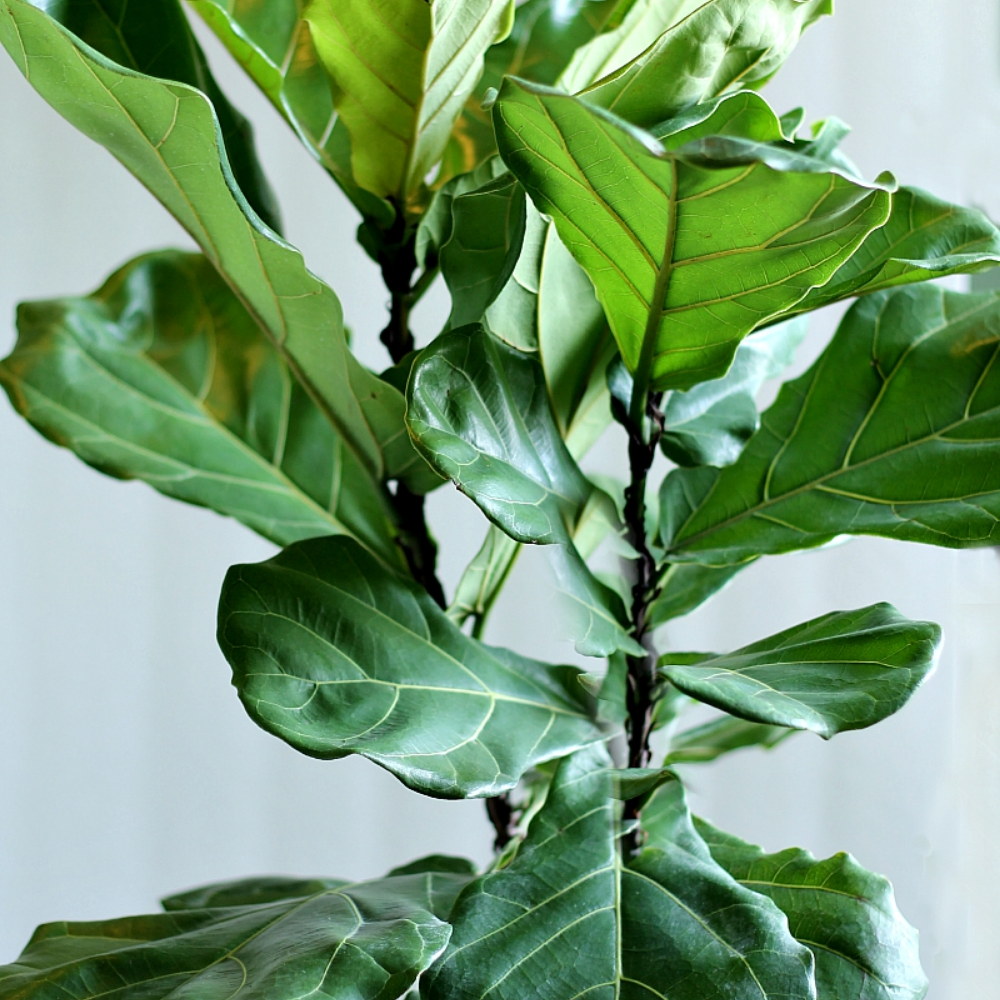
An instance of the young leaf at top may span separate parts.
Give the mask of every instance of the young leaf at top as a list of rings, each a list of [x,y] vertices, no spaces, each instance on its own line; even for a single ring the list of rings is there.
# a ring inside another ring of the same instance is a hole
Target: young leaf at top
[[[831,0],[637,0],[617,29],[601,35],[577,52],[561,81],[565,88],[635,124],[649,127],[692,105],[704,103],[732,89],[762,83],[772,76],[790,55],[804,30],[823,15],[833,13]]]
[[[795,732],[786,727],[757,723],[729,716],[725,716],[714,721],[680,733],[671,737],[669,750],[664,761],[667,766],[684,763],[701,763],[710,762],[733,751],[750,747],[772,748]]]
[[[291,1000],[314,994],[322,996],[359,995],[377,1000],[394,1000],[402,995],[448,943],[450,926],[432,913],[428,876],[416,875],[325,888],[305,897],[296,895],[271,903],[174,910],[167,913],[94,923],[57,923],[40,926],[17,962],[0,968],[0,994],[25,1000],[57,1000],[71,995],[79,1000],[95,1000],[112,994],[122,1000],[162,1000],[179,995],[235,998],[239,1000]]]
[[[578,622],[574,638],[581,653],[603,656],[622,648],[638,655],[641,648],[628,634],[621,600],[593,577],[571,541],[577,519],[594,490],[567,450],[553,419],[541,367],[534,358],[508,347],[476,325],[443,334],[421,353],[412,371],[407,392],[407,423],[419,451],[438,472],[449,478],[484,511],[490,520],[516,541],[556,546],[551,556],[560,585],[572,603]]]
[[[118,271],[91,297],[20,305],[18,313],[19,338],[13,353],[0,364],[0,380],[17,410],[48,438],[75,451],[84,461],[114,476],[143,480],[165,494],[230,515],[279,544],[328,533],[349,534],[393,566],[401,561],[383,491],[355,460],[228,286],[203,255],[168,251],[139,258]]]
[[[362,214],[387,228],[392,224],[395,212],[388,202],[358,186],[353,179],[350,162],[351,148],[346,126],[336,116],[328,78],[316,52],[309,27],[302,14],[302,0],[194,0],[188,0],[294,130],[303,143],[333,177]]]
[[[85,45],[48,15],[24,0],[0,0],[0,40],[34,88],[70,122],[110,151],[161,201],[204,251],[256,321],[280,349],[293,371],[358,459],[377,478],[402,476],[425,467],[410,446],[403,423],[404,399],[399,392],[363,368],[348,351],[340,304],[332,290],[307,270],[300,254],[263,225],[236,187],[218,136],[214,107],[203,93],[185,84],[155,79],[123,68]]]
[[[357,184],[404,207],[419,197],[419,190],[444,151],[453,123],[483,70],[483,55],[502,28],[511,0],[322,0],[310,0],[305,13],[317,51],[332,81],[334,104],[350,135],[352,172]]]
[[[453,934],[448,949],[421,981],[424,1000],[456,1000],[472,996],[495,1000],[530,996],[548,1000],[587,995],[598,1000],[632,1000],[657,994],[676,1000],[701,1000],[708,995],[813,1000],[811,953],[788,935],[786,919],[769,900],[740,886],[714,863],[692,828],[687,837],[664,837],[625,867],[617,846],[611,770],[604,748],[592,748],[562,760],[543,807],[532,821],[526,838],[509,865],[475,880],[461,893],[452,914]]]
[[[671,393],[663,409],[664,429],[660,441],[663,452],[676,463],[685,466],[700,465],[727,466],[735,461],[760,423],[755,397],[765,381],[780,374],[793,360],[794,351],[804,338],[808,328],[807,320],[799,318],[752,335],[740,344],[730,368],[723,378],[702,383],[688,391]]]
[[[854,611],[830,613],[726,655],[709,656],[690,663],[677,662],[670,653],[660,659],[661,674],[686,694],[742,718],[756,722],[815,732],[827,739],[842,731],[870,727],[900,709],[933,669],[941,636],[940,627],[932,623],[909,621],[886,603]]]
[[[421,588],[385,567],[349,538],[332,536],[296,544],[265,563],[232,567],[224,583],[219,612],[219,642],[234,672],[234,685],[253,720],[303,753],[330,760],[357,752],[387,769],[415,790],[441,797],[488,797],[513,787],[527,768],[599,739],[577,669],[551,666],[478,643],[460,631]]]
[[[777,146],[783,139],[779,121],[756,95],[739,94],[720,103],[708,119],[665,136],[665,145],[575,98],[547,88],[507,80],[493,112],[501,154],[541,212],[552,215],[561,238],[593,281],[626,364],[636,377],[637,398],[644,399],[646,390],[682,389],[724,375],[742,338],[798,302],[811,288],[824,284],[888,215],[892,196],[882,185],[868,186],[831,170],[826,163]],[[729,129],[741,134],[749,108],[755,114],[752,138],[707,139]]]
[[[725,469],[678,469],[666,477],[661,492],[661,535],[670,561],[696,561],[716,566],[737,564],[758,556],[820,546],[843,534],[870,534],[952,547],[996,544],[1000,538],[997,517],[1000,512],[1000,371],[994,362],[1000,347],[1000,297],[955,293],[927,285],[861,298],[846,315],[829,346],[806,374],[784,386],[737,463]]]
[[[929,984],[919,962],[918,934],[900,915],[888,880],[861,867],[850,855],[840,854],[820,862],[806,851],[793,848],[771,855],[696,818],[695,823],[716,861],[741,884],[772,899],[788,917],[791,934],[809,947],[815,955],[817,1000],[841,1000],[848,997],[860,1000],[922,1000]]]

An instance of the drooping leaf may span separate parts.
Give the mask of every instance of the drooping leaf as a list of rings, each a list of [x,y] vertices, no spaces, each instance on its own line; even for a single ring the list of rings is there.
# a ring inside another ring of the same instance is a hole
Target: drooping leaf
[[[265,563],[232,567],[226,578],[219,609],[219,642],[234,671],[234,683],[249,714],[258,724],[304,753],[329,760],[357,752],[387,769],[413,789],[441,797],[490,796],[513,787],[527,767],[564,754],[598,738],[583,688],[577,683],[578,669],[550,666],[478,642],[464,635],[421,588],[384,567],[350,539],[332,536],[296,544]]]
[[[841,1000],[848,997],[860,1000],[920,1000],[927,993],[928,981],[920,965],[917,933],[898,912],[891,885],[885,878],[865,870],[849,855],[839,854],[820,862],[804,850],[792,848],[770,855],[732,835],[719,831],[701,819],[695,821],[715,860],[741,884],[772,899],[788,917],[791,934],[812,949],[816,962],[817,1000]]]
[[[832,0],[646,0],[636,0],[618,30],[600,35],[577,53],[562,82],[572,92],[583,90],[584,99],[607,109],[638,126],[649,127],[692,105],[704,103],[734,88],[763,83],[777,71],[795,47],[803,31],[823,15],[832,13]]]
[[[638,653],[639,646],[626,633],[624,608],[618,598],[592,576],[571,541],[576,522],[593,489],[568,452],[553,419],[541,367],[535,359],[497,341],[477,325],[443,334],[419,355],[408,385],[407,423],[419,451],[438,472],[451,479],[510,537],[520,542],[555,545],[552,560],[561,588],[570,600],[579,620],[574,636],[581,653],[604,656],[619,648]]]
[[[784,386],[739,461],[726,469],[674,470],[661,489],[661,534],[671,561],[696,561],[718,566],[735,564],[763,555],[822,545],[843,534],[870,534],[953,547],[994,544],[1000,539],[1000,469],[997,427],[1000,420],[1000,372],[994,362],[1000,346],[1000,299],[993,295],[965,295],[927,285],[864,297],[847,313],[830,345],[807,373]]]
[[[40,926],[16,963],[0,968],[0,994],[30,1000],[60,1000],[66,996],[91,1000],[111,994],[123,1000],[158,1000],[179,995],[265,1000],[291,1000],[312,994],[390,1000],[401,996],[447,944],[451,927],[432,913],[431,875],[414,875],[334,887],[269,903],[175,910],[161,914],[94,923],[57,923]]]
[[[350,0],[336,4],[331,0],[310,0],[305,13],[317,50],[332,82],[334,103],[350,135],[352,172],[357,183],[368,191],[404,206],[413,198],[444,151],[453,123],[482,72],[484,53],[497,36],[510,0]]]
[[[473,996],[489,1000],[529,996],[550,1000],[586,995],[601,1000],[659,995],[678,1000],[699,1000],[712,995],[769,998],[813,998],[811,954],[788,935],[786,919],[769,900],[736,884],[713,860],[691,827],[688,843],[665,837],[624,868],[615,836],[615,811],[607,753],[598,748],[579,752],[561,763],[543,806],[532,821],[526,838],[509,864],[472,882],[461,894],[452,915],[453,935],[448,949],[422,980],[423,1000],[448,1000]]]
[[[713,567],[690,563],[671,563],[664,568],[659,592],[649,610],[648,619],[650,626],[654,628],[670,620],[690,613],[721,590],[744,566]]]
[[[493,112],[501,154],[541,212],[552,215],[561,238],[593,281],[624,359],[641,387],[683,389],[725,373],[742,338],[798,302],[811,288],[824,284],[888,215],[892,196],[883,185],[868,186],[834,171],[822,162],[758,139],[708,138],[743,119],[751,107],[758,119],[767,107],[754,95],[739,94],[720,103],[708,119],[671,135],[666,146],[575,98],[539,86],[507,80]],[[770,113],[772,135],[781,140],[779,119]]]
[[[933,669],[942,632],[934,623],[909,621],[886,603],[854,611],[832,612],[726,655],[700,657],[697,662],[680,663],[671,653],[660,659],[661,674],[688,695],[749,721],[811,731],[828,739],[839,732],[872,726],[900,709]]]
[[[230,289],[203,255],[168,251],[137,258],[111,276],[101,289],[89,297],[21,305],[18,314],[19,339],[13,353],[0,364],[0,380],[17,410],[48,438],[75,451],[84,461],[116,477],[141,479],[165,494],[230,515],[279,544],[328,533],[349,534],[391,564],[401,563],[384,494],[355,460]]]
[[[353,179],[350,162],[350,139],[343,123],[337,119],[328,78],[316,52],[309,27],[303,16],[302,0],[194,0],[188,0],[294,130],[307,148],[334,178],[363,215],[388,228],[393,221],[394,210],[389,203],[358,186]]]
[[[710,762],[730,752],[750,747],[772,748],[795,732],[785,727],[752,722],[730,716],[726,716],[716,720],[683,732],[671,738],[669,751],[665,759],[665,764],[696,763]]]
[[[164,898],[161,902],[164,910],[169,911],[259,905],[310,897],[349,885],[348,880],[323,878],[303,879],[280,877],[252,877],[246,879],[203,886]]]
[[[70,122],[106,148],[162,202],[204,251],[263,330],[269,334],[299,378],[359,460],[375,478],[401,476],[424,467],[408,442],[403,422],[403,395],[362,367],[347,349],[340,304],[332,290],[307,270],[300,254],[266,227],[240,194],[219,143],[216,115],[209,100],[193,87],[137,74],[90,49],[48,15],[23,0],[0,0],[0,40],[33,87]]]
[[[140,6],[121,0],[52,0],[36,4],[91,47],[118,64],[143,74],[186,84],[203,92],[215,108],[232,172],[241,192],[257,213],[273,230],[280,231],[280,218],[277,204],[256,156],[252,128],[245,118],[229,104],[211,73],[204,55],[193,34],[178,0],[150,0]]]
[[[688,391],[671,393],[663,410],[665,426],[661,439],[661,447],[665,454],[680,466],[709,465],[723,467],[736,461],[749,439],[760,425],[756,396],[764,381],[777,376],[792,362],[795,350],[804,338],[809,326],[803,317],[752,335],[740,344],[729,371],[720,379],[702,383]]]

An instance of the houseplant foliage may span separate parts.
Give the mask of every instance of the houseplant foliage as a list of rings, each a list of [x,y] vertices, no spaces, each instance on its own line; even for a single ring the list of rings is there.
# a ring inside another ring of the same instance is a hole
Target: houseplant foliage
[[[847,128],[834,119],[804,129],[802,111],[778,114],[759,93],[809,26],[832,11],[830,0],[462,0],[191,0],[0,0],[0,42],[41,97],[129,168],[189,233],[202,252],[158,251],[125,264],[92,295],[20,306],[17,344],[0,371],[12,404],[40,432],[100,470],[236,518],[281,548],[269,561],[231,568],[221,588],[218,638],[252,720],[303,753],[329,760],[360,753],[422,795],[484,798],[496,831],[496,859],[484,872],[460,858],[430,856],[364,884],[260,877],[171,896],[159,915],[41,927],[16,962],[0,969],[0,998],[267,997],[578,998],[905,1000],[925,995],[915,934],[896,909],[888,883],[843,854],[823,861],[795,848],[772,856],[690,814],[678,768],[810,730],[825,738],[874,724],[901,708],[933,667],[941,632],[886,605],[835,611],[733,652],[659,649],[653,630],[701,605],[752,561],[862,533],[950,547],[996,544],[1000,511],[1000,297],[947,292],[927,280],[984,269],[1000,262],[1000,234],[985,217],[883,176],[865,180],[837,148]],[[256,157],[251,128],[220,92],[188,22],[202,17],[359,211],[358,241],[379,266],[390,296],[384,372],[369,371],[351,354],[338,298],[282,237],[279,211]],[[482,642],[486,620],[522,545],[545,546],[589,671],[541,662]],[[439,583],[424,497],[449,480],[483,511],[485,537],[452,595]],[[811,310],[855,299],[822,355],[760,415],[756,391],[787,368]],[[578,463],[614,421],[624,432],[631,478],[619,487],[589,480]],[[435,340],[415,345],[408,315],[439,275],[452,295],[451,316]],[[617,577],[591,568],[599,545],[619,554]],[[694,728],[682,716],[700,702],[718,713]],[[651,477],[658,451],[671,461],[661,483]]]

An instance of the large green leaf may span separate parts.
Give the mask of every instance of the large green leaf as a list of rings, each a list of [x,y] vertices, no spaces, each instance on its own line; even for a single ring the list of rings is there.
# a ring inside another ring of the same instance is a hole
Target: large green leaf
[[[92,1000],[112,994],[122,1000],[155,1000],[182,995],[203,998],[238,998],[242,1000],[292,1000],[310,995],[388,1000],[400,997],[443,949],[450,936],[450,926],[433,914],[432,875],[411,875],[363,883],[338,885],[268,903],[174,910],[167,913],[91,923],[57,923],[40,926],[16,963],[0,968],[0,996],[36,1000]]]
[[[662,675],[688,695],[750,721],[815,732],[827,739],[840,732],[872,726],[900,709],[933,669],[942,630],[934,623],[909,621],[886,603],[854,611],[832,612],[726,655],[700,657],[697,662],[681,663],[669,654],[660,660]]]
[[[276,232],[280,229],[278,208],[256,156],[251,125],[229,103],[213,78],[204,55],[193,34],[178,0],[150,0],[140,6],[124,0],[52,0],[36,4],[98,52],[120,65],[144,74],[183,83],[200,90],[211,100],[217,115],[232,173],[243,195],[262,219]]]
[[[367,190],[403,205],[416,195],[444,151],[453,124],[482,71],[484,54],[502,28],[509,0],[310,0],[304,16],[311,26],[316,49],[332,81],[335,105],[350,135],[352,172],[357,183]]]
[[[953,547],[994,544],[1000,540],[997,517],[1000,512],[1000,371],[994,363],[1000,344],[1000,297],[948,292],[937,287],[919,286],[862,298],[847,314],[830,345],[807,373],[784,386],[740,459],[729,468],[676,470],[666,477],[661,493],[661,534],[670,559],[729,566],[765,554],[819,546],[842,534],[871,534]]]
[[[424,467],[408,442],[402,418],[405,403],[400,393],[363,368],[349,352],[343,330],[342,309],[332,290],[307,270],[300,254],[266,227],[248,205],[236,185],[219,140],[217,119],[212,104],[201,92],[185,84],[155,79],[122,67],[85,45],[48,15],[23,0],[0,0],[0,40],[33,87],[70,122],[110,151],[162,202],[205,252],[257,322],[273,339],[298,377],[356,455],[375,477],[400,475]]]
[[[661,446],[666,455],[681,466],[701,465],[726,466],[735,461],[760,423],[755,397],[765,380],[778,376],[792,362],[795,350],[804,338],[809,326],[803,318],[778,325],[749,337],[740,344],[730,368],[723,378],[703,383],[686,392],[671,393],[663,409],[664,423]]]
[[[354,184],[350,163],[350,140],[343,122],[337,120],[328,78],[316,52],[309,27],[304,18],[301,0],[188,0],[272,103],[286,119],[304,144],[337,181],[361,212],[388,228],[395,214],[392,205]]]
[[[485,1000],[531,997],[554,1000],[586,995],[598,1000],[631,1000],[656,994],[676,1000],[703,1000],[708,996],[812,999],[812,955],[788,935],[786,919],[769,900],[740,886],[716,865],[688,821],[686,831],[662,835],[633,862],[623,867],[617,844],[611,774],[603,748],[582,751],[561,763],[541,811],[533,818],[527,837],[508,865],[471,883],[460,896],[452,914],[453,934],[448,950],[421,980],[424,1000],[479,997]]]
[[[603,656],[622,648],[639,655],[641,648],[627,634],[624,606],[616,595],[593,577],[572,542],[573,531],[593,489],[565,446],[553,419],[542,370],[537,360],[496,340],[477,325],[443,334],[422,352],[412,371],[408,387],[407,422],[418,449],[436,470],[456,483],[501,530],[519,542],[553,545],[552,559],[559,583],[577,617],[574,638],[581,653]]]
[[[814,287],[824,284],[888,215],[892,196],[884,187],[865,185],[836,172],[822,161],[782,147],[781,123],[756,95],[739,94],[720,103],[707,119],[664,135],[665,145],[575,98],[539,86],[507,80],[493,112],[501,154],[541,211],[552,216],[561,238],[592,279],[628,369],[636,374],[637,397],[645,398],[645,389],[683,389],[725,373],[741,340],[755,328],[791,308]],[[707,138],[729,130],[731,139]]]
[[[585,88],[584,99],[606,108],[633,123],[647,128],[689,106],[704,103],[734,88],[764,82],[776,72],[791,53],[804,30],[822,15],[832,13],[832,0],[647,0],[636,0],[619,28],[600,36],[578,51],[562,82],[573,93]]]
[[[815,953],[817,998],[823,1000],[921,1000],[929,986],[919,960],[917,932],[900,916],[891,886],[885,878],[865,870],[851,856],[840,854],[820,862],[807,852],[794,848],[770,855],[732,835],[721,832],[702,820],[696,820],[697,828],[711,850],[713,858],[741,884],[772,899],[788,917],[791,933]]]
[[[84,461],[120,478],[140,478],[165,494],[230,515],[279,544],[328,533],[350,534],[390,563],[401,563],[384,494],[355,460],[218,273],[202,255],[168,251],[139,258],[118,271],[91,297],[21,305],[18,314],[19,338],[13,354],[0,364],[0,380],[17,410],[47,437],[74,450]]]
[[[593,741],[598,735],[577,669],[551,666],[482,644],[462,633],[421,588],[386,568],[350,539],[332,536],[296,544],[265,563],[232,567],[226,578],[219,608],[219,641],[234,671],[234,683],[253,720],[304,753],[329,760],[357,752],[386,768],[415,790],[442,797],[491,796],[514,786],[527,768]]]

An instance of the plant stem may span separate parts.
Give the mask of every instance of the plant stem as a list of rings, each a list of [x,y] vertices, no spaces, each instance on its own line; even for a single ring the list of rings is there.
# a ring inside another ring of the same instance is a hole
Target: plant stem
[[[648,476],[663,429],[663,419],[658,407],[663,394],[651,394],[642,410],[651,420],[652,428],[647,441],[643,420],[637,424],[631,420],[626,427],[629,437],[630,484],[625,493],[625,521],[629,539],[637,554],[635,561],[635,579],[632,591],[631,634],[641,645],[646,646],[649,608],[655,598],[658,585],[656,562],[649,548],[645,522],[645,496]],[[651,756],[649,744],[657,690],[656,656],[649,651],[644,657],[628,657],[628,668],[626,694],[629,768],[643,768],[648,766]],[[640,848],[638,829],[634,829],[624,838],[623,849],[628,857]],[[624,805],[623,819],[626,823],[637,820],[641,801],[631,800]]]
[[[409,326],[410,311],[429,285],[434,275],[423,274],[415,286],[412,279],[417,268],[414,230],[405,226],[404,215],[400,210],[392,229],[384,233],[379,247],[378,260],[386,287],[390,294],[389,321],[379,336],[396,365],[414,349],[414,339]],[[426,522],[425,497],[412,491],[400,480],[390,497],[398,520],[398,540],[414,579],[419,582],[442,609],[447,605],[443,588],[436,572],[438,548]],[[499,852],[513,837],[513,811],[508,794],[486,800],[487,812],[495,831],[494,848]]]

